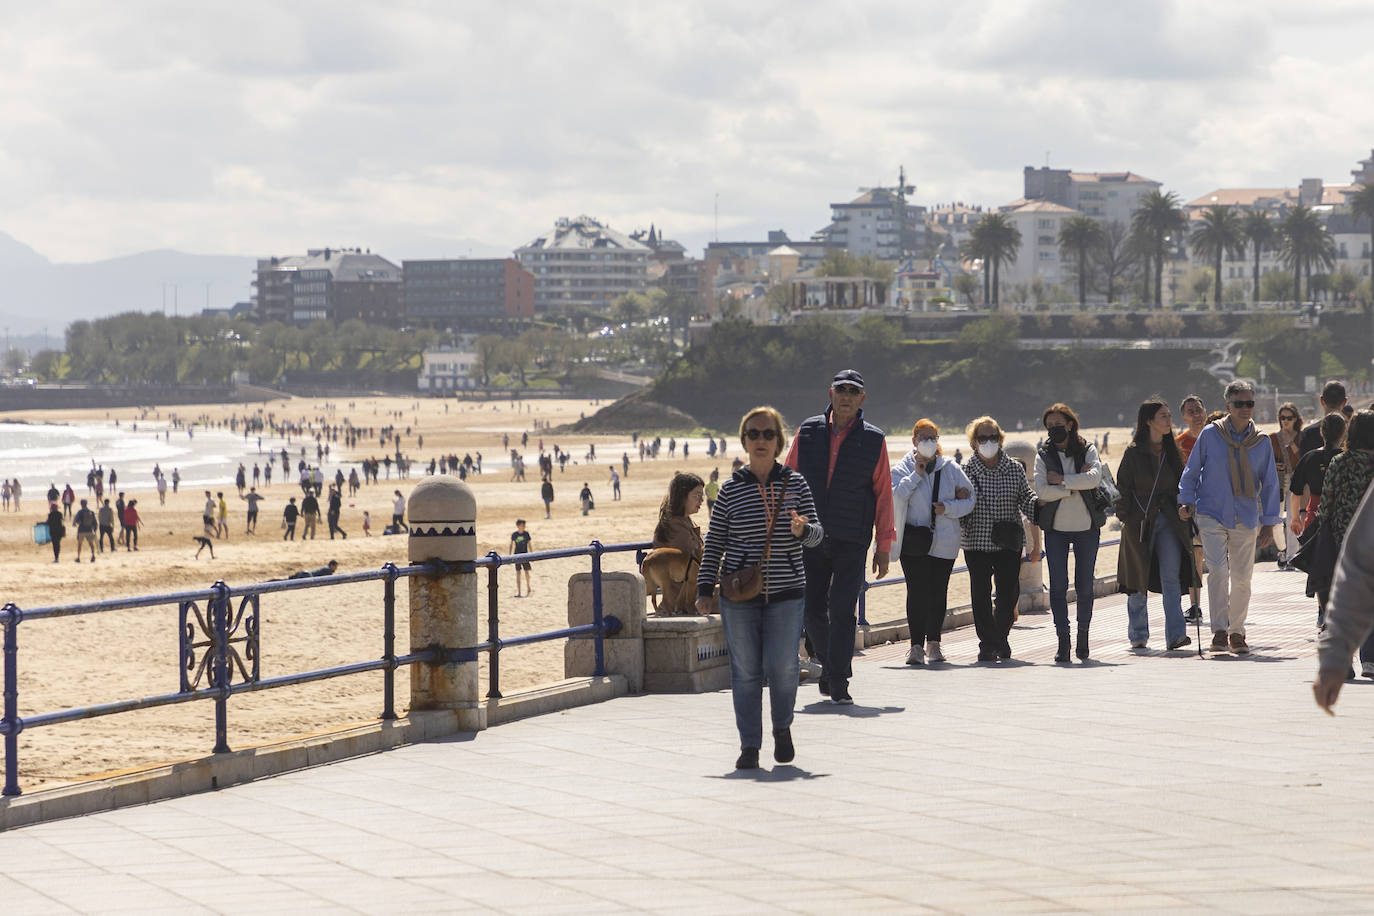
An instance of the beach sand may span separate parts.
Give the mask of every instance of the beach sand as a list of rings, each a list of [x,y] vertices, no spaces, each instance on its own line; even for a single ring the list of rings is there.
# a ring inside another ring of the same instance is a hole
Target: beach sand
[[[236,586],[278,578],[337,559],[342,572],[376,569],[388,561],[405,565],[405,536],[379,536],[390,517],[394,489],[408,493],[433,455],[482,451],[487,472],[469,478],[478,502],[478,553],[507,553],[516,517],[527,519],[536,549],[649,540],[669,478],[679,468],[705,477],[717,466],[726,480],[732,456],[742,453],[736,437],[727,432],[728,456],[708,458],[704,439],[691,438],[691,459],[669,458],[665,441],[658,461],[632,458],[619,501],[612,501],[608,466],[630,447],[629,437],[554,434],[533,429],[535,423],[557,426],[591,414],[608,402],[560,400],[482,402],[399,398],[341,398],[331,411],[323,399],[300,398],[268,404],[176,408],[181,417],[243,415],[260,409],[295,420],[323,416],[361,426],[396,424],[424,437],[423,449],[404,439],[415,464],[410,480],[382,479],[346,501],[341,523],[350,538],[330,542],[324,521],[314,541],[281,541],[281,507],[300,489],[277,478],[265,493],[257,535],[244,534],[244,509],[229,479],[222,486],[230,505],[230,536],[215,542],[215,559],[195,556],[204,488],[183,488],[162,506],[153,492],[139,494],[145,522],[138,550],[99,554],[96,563],[75,563],[74,533],[64,541],[61,564],[53,564],[50,548],[32,543],[32,526],[46,514],[43,497],[48,481],[26,480],[23,510],[0,515],[0,600],[25,608],[206,588],[219,579]],[[21,716],[179,690],[178,608],[171,605],[20,624],[19,706]],[[26,789],[209,754],[214,742],[214,703],[201,701],[29,730],[20,737],[21,786]],[[377,582],[264,596],[261,605],[261,675],[271,677],[382,656],[382,584]],[[229,744],[236,749],[373,720],[382,712],[382,676],[374,673],[237,696],[228,703]],[[566,627],[567,580],[591,568],[588,558],[536,563],[532,597],[516,599],[512,569],[501,569],[501,633],[506,637]],[[504,693],[563,678],[563,642],[556,641],[502,652],[500,685]],[[562,473],[555,468],[553,519],[543,519],[537,458],[540,438],[550,451],[555,443],[577,456]],[[870,622],[904,619],[904,587],[874,589],[867,598]],[[512,446],[529,430],[526,482],[512,482],[509,468],[491,466],[503,457],[502,434],[510,434]],[[5,414],[5,418],[47,422],[106,419],[105,409]],[[397,652],[409,646],[405,582],[397,588]],[[378,447],[344,454],[341,441],[323,467],[330,478],[336,464],[384,454]],[[591,484],[597,508],[584,518],[575,499],[584,481]],[[967,578],[958,574],[951,583],[951,607],[967,602]],[[605,556],[606,570],[632,570],[633,552]],[[408,705],[409,672],[397,673],[397,712]],[[1115,548],[1103,548],[1098,559],[1099,575],[1115,570]],[[1112,429],[1112,467],[1127,442],[1128,430]],[[889,436],[894,461],[910,443],[904,430]],[[967,445],[961,430],[945,430],[946,450]],[[119,467],[121,478],[143,477],[151,468]],[[124,423],[140,418],[142,410],[109,411]],[[362,510],[371,511],[373,537],[362,537]],[[593,443],[599,458],[589,464],[583,456]],[[1008,438],[1033,440],[1032,430]],[[83,498],[85,481],[71,481]],[[486,656],[480,664],[485,693]]]

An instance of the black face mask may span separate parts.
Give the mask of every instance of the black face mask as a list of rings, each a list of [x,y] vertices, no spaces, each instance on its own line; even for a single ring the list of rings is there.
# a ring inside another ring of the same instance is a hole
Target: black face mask
[[[1048,433],[1049,440],[1056,445],[1061,444],[1068,439],[1068,431],[1066,427],[1062,426],[1054,426],[1049,428]]]

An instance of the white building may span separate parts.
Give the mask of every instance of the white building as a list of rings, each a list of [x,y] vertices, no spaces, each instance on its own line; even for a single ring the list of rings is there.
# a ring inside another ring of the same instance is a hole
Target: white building
[[[538,237],[514,253],[522,265],[535,276],[535,313],[565,313],[577,310],[606,311],[617,298],[627,293],[643,293],[647,287],[649,247],[587,216],[559,218],[552,231]]]
[[[1023,171],[1024,197],[1029,200],[1044,200],[1077,210],[1104,223],[1119,222],[1128,227],[1134,213],[1139,209],[1141,197],[1162,187],[1161,183],[1129,171],[1121,172],[1082,172],[1044,167],[1037,169],[1027,166]]]
[[[439,392],[475,388],[479,380],[473,375],[481,359],[476,352],[453,350],[424,351],[417,386],[420,391]]]
[[[999,276],[1003,292],[1002,301],[1007,301],[1007,290],[1016,284],[1029,283],[1037,276],[1047,285],[1074,283],[1072,256],[1061,255],[1058,238],[1064,223],[1069,219],[1083,214],[1072,208],[1044,200],[1026,200],[1022,199],[999,208],[1021,235],[1022,244],[1015,263],[1001,265]]]

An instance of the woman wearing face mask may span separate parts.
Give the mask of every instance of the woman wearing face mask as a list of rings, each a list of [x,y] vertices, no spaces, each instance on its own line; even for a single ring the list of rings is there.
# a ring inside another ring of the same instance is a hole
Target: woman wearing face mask
[[[1149,591],[1163,594],[1166,646],[1170,651],[1190,645],[1181,603],[1183,589],[1200,584],[1193,562],[1190,522],[1179,519],[1176,509],[1178,485],[1184,462],[1173,436],[1171,413],[1161,398],[1146,399],[1139,407],[1135,433],[1119,464],[1117,480],[1121,495],[1117,514],[1123,524],[1117,570],[1119,590],[1128,594],[1128,638],[1133,649],[1145,649],[1150,635],[1146,599]]]
[[[1034,473],[1035,489],[1042,505],[1038,523],[1044,532],[1046,560],[1049,574],[1050,603],[1058,640],[1057,662],[1069,662],[1070,632],[1067,605],[1068,575],[1068,555],[1071,546],[1075,556],[1075,570],[1077,634],[1076,656],[1085,661],[1089,656],[1089,630],[1092,617],[1095,561],[1105,515],[1090,502],[1101,480],[1099,459],[1095,447],[1079,435],[1079,421],[1072,408],[1056,402],[1041,414],[1048,441],[1037,450]]]
[[[975,501],[971,511],[961,519],[961,543],[970,578],[970,590],[975,627],[979,640],[979,662],[1012,658],[1008,638],[1019,597],[1020,558],[1024,540],[1021,514],[1034,518],[1038,502],[1028,483],[1023,466],[1003,452],[1004,434],[996,420],[987,415],[973,420],[966,429],[973,452],[961,466],[973,488]]]
[[[907,587],[906,610],[910,634],[910,646],[906,663],[912,666],[945,661],[940,642],[947,608],[949,577],[959,548],[960,532],[957,520],[968,514],[974,506],[971,483],[958,465],[943,456],[939,440],[939,427],[930,419],[921,419],[913,426],[913,449],[891,469],[896,536],[890,558],[900,561]]]

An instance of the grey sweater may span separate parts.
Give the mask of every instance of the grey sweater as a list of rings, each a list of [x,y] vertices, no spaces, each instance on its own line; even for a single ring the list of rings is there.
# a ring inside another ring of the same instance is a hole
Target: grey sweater
[[[1366,492],[1347,529],[1332,583],[1326,617],[1327,628],[1320,634],[1318,645],[1320,669],[1347,669],[1353,655],[1374,627],[1374,497],[1374,487],[1370,487]]]

